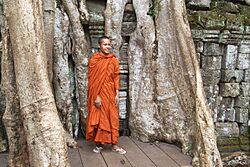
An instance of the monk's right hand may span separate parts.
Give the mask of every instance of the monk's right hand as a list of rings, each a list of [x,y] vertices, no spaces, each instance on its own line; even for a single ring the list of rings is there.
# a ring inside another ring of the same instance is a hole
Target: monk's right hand
[[[101,108],[101,98],[98,94],[97,97],[95,101],[95,105],[97,108]]]

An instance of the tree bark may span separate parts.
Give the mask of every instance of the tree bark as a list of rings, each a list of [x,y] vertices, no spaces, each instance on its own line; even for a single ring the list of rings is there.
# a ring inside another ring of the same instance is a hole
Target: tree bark
[[[69,166],[67,159],[67,152],[63,129],[58,116],[47,72],[46,57],[46,49],[44,40],[45,36],[44,32],[43,17],[42,2],[38,1],[36,2],[28,0],[19,0],[17,1],[9,0],[4,2],[7,21],[9,27],[11,46],[13,51],[14,65],[14,70],[21,114],[26,138],[29,158],[29,166]]]
[[[51,87],[53,89],[52,81],[53,79],[53,51],[54,31],[55,13],[55,0],[43,0],[43,13],[45,36],[46,36],[45,40],[47,59],[46,58],[47,66],[48,75]]]
[[[3,33],[4,37],[3,42],[3,49],[2,68],[3,80],[2,84],[6,99],[6,109],[4,113],[3,120],[4,124],[6,128],[9,144],[9,166],[15,166],[19,167],[24,166],[29,166],[29,160],[28,149],[26,143],[27,141],[25,137],[26,135],[24,130],[24,126],[23,126],[21,113],[19,105],[19,98],[17,92],[17,87],[15,81],[14,65],[13,60],[13,55],[10,42],[9,35],[6,28],[5,33]]]
[[[76,83],[76,95],[78,106],[78,110],[81,114],[81,119],[84,123],[85,121],[87,113],[87,74],[88,58],[89,48],[82,25],[81,24],[79,12],[75,4],[70,0],[63,0],[63,5],[68,16],[71,24],[71,28],[72,34],[71,38],[72,42],[71,48],[72,48],[71,52],[72,54],[71,55],[73,59],[75,67]],[[87,12],[85,15],[88,16]],[[84,126],[83,122],[82,126]]]
[[[121,31],[122,27],[123,15],[125,6],[127,2],[127,0],[107,0],[106,7],[104,14],[105,20],[105,35],[110,37],[112,42],[112,47],[113,45],[114,52],[119,59],[119,52],[122,42]]]
[[[193,44],[186,14],[184,1],[155,1],[150,5],[148,0],[140,4],[140,0],[133,0],[133,3],[137,18],[137,28],[130,40],[129,50],[130,78],[130,95],[131,103],[130,124],[132,135],[143,141],[156,140],[161,140],[169,142],[179,142],[182,146],[183,153],[189,153],[194,155],[193,165],[198,166],[222,166],[220,156],[216,144],[216,139],[211,111],[208,109],[203,91],[201,76],[196,56],[194,44]]]

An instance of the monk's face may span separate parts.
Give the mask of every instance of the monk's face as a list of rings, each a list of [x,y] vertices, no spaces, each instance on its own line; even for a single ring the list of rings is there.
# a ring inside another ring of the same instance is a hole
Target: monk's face
[[[109,54],[110,53],[112,48],[111,45],[111,41],[108,39],[102,39],[101,43],[99,44],[101,52],[105,54]]]

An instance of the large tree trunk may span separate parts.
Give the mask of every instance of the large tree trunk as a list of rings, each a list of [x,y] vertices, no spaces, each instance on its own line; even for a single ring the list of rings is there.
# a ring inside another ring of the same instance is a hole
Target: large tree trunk
[[[46,39],[45,37],[46,55],[47,55],[46,58],[48,75],[51,86],[51,88],[53,88],[52,84],[53,76],[53,50],[54,32],[55,14],[55,0],[43,0],[43,11],[44,27],[45,33]]]
[[[144,141],[154,140],[156,139],[171,142],[179,142],[182,146],[183,153],[191,153],[194,155],[193,164],[197,166],[222,166],[220,156],[216,144],[216,138],[212,118],[211,111],[208,109],[203,91],[201,76],[189,27],[186,14],[184,1],[154,1],[149,10],[149,0],[142,4],[137,0],[133,0],[133,3],[137,18],[137,28],[130,40],[130,89],[131,103],[130,124],[133,135]],[[152,17],[151,19],[147,14],[148,12]]]
[[[2,68],[3,80],[2,84],[6,99],[6,109],[4,113],[3,119],[6,129],[8,135],[9,147],[9,166],[29,166],[29,158],[28,149],[26,144],[27,140],[25,137],[25,133],[19,104],[19,98],[17,92],[17,87],[15,81],[14,65],[13,56],[9,35],[6,27],[6,31],[3,34],[5,35],[3,41],[3,49]]]
[[[45,36],[44,32],[42,2],[40,1],[18,0],[20,1],[7,0],[4,4],[8,28],[9,26],[10,41],[11,41],[10,45],[13,52],[15,81],[17,89],[17,93],[19,102],[16,106],[20,106],[20,111],[25,134],[21,137],[26,139],[28,152],[27,150],[29,164],[31,166],[69,166],[67,159],[67,152],[64,134],[64,131],[60,122],[54,100],[47,72],[46,49],[44,40]],[[13,166],[19,166],[14,163],[9,163]],[[22,148],[25,148],[25,145],[18,145]],[[14,142],[11,139],[10,142]],[[14,152],[11,149],[10,152]]]

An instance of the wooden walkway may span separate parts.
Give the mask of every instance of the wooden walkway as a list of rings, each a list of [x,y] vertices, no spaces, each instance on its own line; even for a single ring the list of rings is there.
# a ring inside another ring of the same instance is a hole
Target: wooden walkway
[[[78,141],[79,148],[75,149],[69,149],[69,156],[71,167],[191,167],[190,163],[191,161],[191,157],[186,156],[182,154],[179,148],[173,145],[168,144],[160,142],[156,143],[143,143],[133,139],[129,137],[119,137],[119,145],[125,149],[126,149],[127,153],[123,155],[118,154],[111,151],[111,145],[105,146],[104,150],[99,154],[93,153],[92,149],[95,147],[94,143],[83,140]],[[0,167],[7,167],[7,154],[0,154]]]

